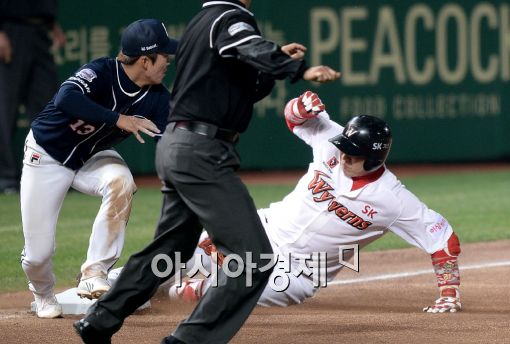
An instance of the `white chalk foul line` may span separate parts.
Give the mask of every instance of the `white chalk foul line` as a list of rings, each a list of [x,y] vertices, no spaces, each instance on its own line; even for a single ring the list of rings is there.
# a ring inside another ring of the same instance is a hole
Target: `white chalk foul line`
[[[376,281],[395,279],[400,278],[404,278],[428,274],[433,274],[433,269],[428,269],[426,270],[421,270],[405,272],[387,274],[377,275],[359,278],[353,279],[339,280],[335,280],[327,283],[329,285],[337,285],[352,284],[369,282]],[[478,264],[466,265],[460,266],[461,271],[465,270],[469,270],[487,268],[499,267],[506,266],[510,266],[510,261],[498,261],[496,262],[490,262]]]

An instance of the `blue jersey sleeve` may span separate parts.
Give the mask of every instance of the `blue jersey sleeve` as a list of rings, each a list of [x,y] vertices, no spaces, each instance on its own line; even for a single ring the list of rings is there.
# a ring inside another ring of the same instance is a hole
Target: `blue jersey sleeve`
[[[75,86],[68,84],[63,84],[59,90],[55,98],[55,106],[60,110],[78,119],[93,123],[101,122],[106,123],[111,125],[115,125],[119,117],[119,113],[110,110],[96,103],[82,93]]]
[[[119,117],[119,113],[111,110],[99,104],[96,100],[101,98],[105,94],[110,94],[112,86],[111,73],[106,73],[101,70],[102,65],[98,63],[91,63],[84,66],[62,84],[55,97],[55,105],[58,109],[75,118],[83,120],[87,122],[96,123],[100,122],[115,125]]]

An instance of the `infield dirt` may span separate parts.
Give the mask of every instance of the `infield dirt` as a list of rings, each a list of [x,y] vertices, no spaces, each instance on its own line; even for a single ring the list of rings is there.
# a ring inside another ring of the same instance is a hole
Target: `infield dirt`
[[[420,343],[510,343],[510,240],[462,245],[463,252],[460,259],[461,269],[462,312],[447,314],[429,314],[421,312],[422,307],[429,305],[438,297],[429,256],[417,249],[407,249],[360,253],[360,274],[346,269],[337,276],[338,280],[362,279],[390,274],[411,272],[430,269],[430,272],[416,276],[341,285],[331,285],[319,291],[315,298],[307,300],[304,304],[285,308],[269,308],[257,307],[231,343],[256,343]],[[0,343],[81,343],[72,328],[72,322],[80,317],[68,316],[61,319],[45,320],[39,319],[29,312],[31,293],[22,292],[0,294]],[[169,300],[166,295],[159,293],[152,299],[152,308],[135,314],[127,319],[123,327],[113,338],[112,343],[159,343],[161,338],[169,334],[192,309],[193,305]],[[482,267],[496,262],[504,263],[499,267]]]

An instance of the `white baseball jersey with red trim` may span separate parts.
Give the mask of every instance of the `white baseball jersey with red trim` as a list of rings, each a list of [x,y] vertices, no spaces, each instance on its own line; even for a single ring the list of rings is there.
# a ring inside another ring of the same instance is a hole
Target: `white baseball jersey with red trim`
[[[342,132],[343,127],[330,120],[327,113],[322,112],[319,116],[295,127],[292,132],[313,148],[313,161],[309,166],[307,173],[300,179],[295,189],[280,202],[273,203],[267,208],[260,211],[267,220],[264,224],[269,237],[280,252],[294,254],[310,254],[316,252],[325,252],[327,256],[327,279],[331,280],[342,267],[339,261],[339,245],[358,244],[363,247],[390,231],[410,244],[420,248],[430,254],[445,247],[448,239],[453,231],[446,219],[438,213],[430,209],[414,195],[384,166],[367,176],[360,178],[350,178],[343,173],[340,164],[340,151],[328,140]]]

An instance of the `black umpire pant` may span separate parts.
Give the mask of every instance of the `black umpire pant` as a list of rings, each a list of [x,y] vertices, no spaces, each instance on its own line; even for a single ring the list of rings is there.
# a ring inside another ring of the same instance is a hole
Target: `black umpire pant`
[[[256,211],[256,207],[244,184],[235,172],[240,165],[234,144],[176,128],[171,123],[157,146],[156,166],[160,179],[164,182],[162,210],[154,241],[141,251],[131,256],[112,289],[96,302],[85,319],[100,330],[114,332],[120,328],[122,321],[153,295],[160,284],[170,277],[160,278],[153,273],[151,266],[153,258],[160,253],[173,258],[175,252],[181,252],[182,262],[186,262],[193,254],[203,227],[207,228],[211,238],[220,251],[227,254],[234,253],[245,259],[247,252],[252,252],[253,261],[259,268],[268,262],[260,258],[262,253],[273,253],[270,244]],[[255,306],[269,278],[272,269],[261,273],[258,269],[252,270],[252,287],[246,287],[246,270],[237,278],[227,277],[220,268],[218,278],[218,287],[210,288],[189,317],[180,324],[174,333],[175,337],[187,343],[227,343],[239,330]]]

